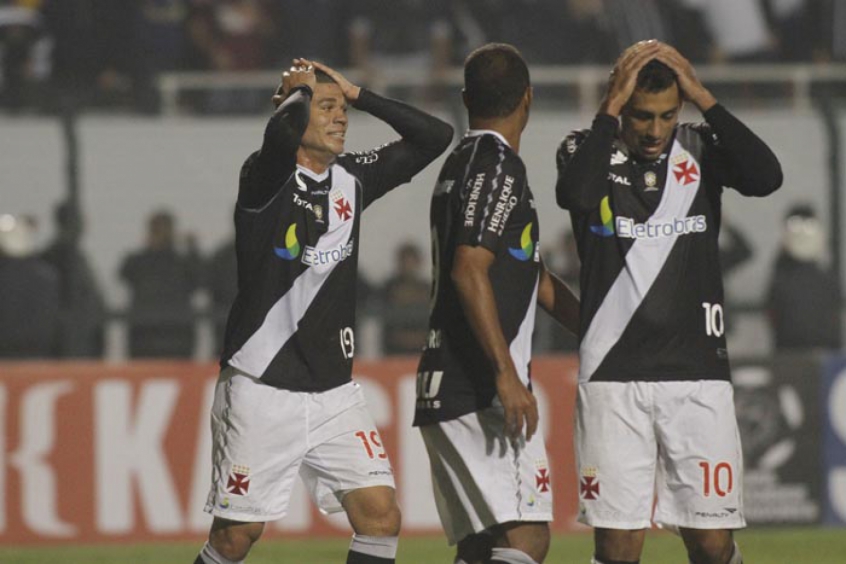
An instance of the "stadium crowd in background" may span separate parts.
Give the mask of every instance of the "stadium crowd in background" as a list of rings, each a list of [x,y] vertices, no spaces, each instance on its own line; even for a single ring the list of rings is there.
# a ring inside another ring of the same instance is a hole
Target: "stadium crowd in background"
[[[74,105],[129,109],[150,114],[159,111],[156,77],[167,71],[242,71],[278,68],[288,54],[295,51],[336,66],[372,71],[383,63],[415,67],[435,79],[446,66],[458,64],[466,53],[489,40],[516,43],[534,64],[603,64],[612,62],[621,49],[635,41],[652,37],[670,42],[695,63],[846,61],[846,2],[839,0],[433,0],[285,0],[0,0],[0,48],[3,64],[0,103],[8,112],[55,110]],[[261,92],[242,89],[192,95],[182,102],[188,111],[215,113],[261,112],[267,103]]]

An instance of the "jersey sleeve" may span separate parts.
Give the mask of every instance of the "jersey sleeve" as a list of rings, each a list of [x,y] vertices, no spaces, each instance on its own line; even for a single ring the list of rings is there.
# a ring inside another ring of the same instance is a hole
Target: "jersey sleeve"
[[[609,161],[618,123],[616,118],[605,114],[600,114],[595,117],[591,130],[573,132],[563,140],[556,154],[556,161],[558,173],[556,185],[556,201],[560,207],[575,213],[582,213],[596,209],[608,190],[608,181]]]
[[[526,174],[524,164],[506,151],[504,146],[499,146],[498,150],[477,158],[476,164],[467,176],[466,182],[461,191],[462,195],[457,236],[457,245],[481,246],[495,253],[512,210],[522,197],[526,181]]]
[[[445,122],[407,104],[380,96],[363,88],[355,104],[356,108],[367,112],[391,126],[402,138],[366,152],[344,154],[339,160],[342,165],[353,173],[361,181],[363,197],[363,209],[395,187],[407,182],[446,150],[453,137],[453,128]]]
[[[721,105],[718,104],[704,113],[707,123],[697,125],[696,129],[708,147],[710,157],[708,163],[711,173],[718,184],[732,188],[745,196],[766,196],[780,187],[783,181],[783,175],[780,163],[775,155],[765,142]]]
[[[245,209],[259,209],[268,203],[280,187],[296,168],[296,153],[308,123],[312,93],[308,86],[303,85],[294,88],[270,119],[266,127],[261,149],[248,157],[241,169],[238,199],[238,205]]]

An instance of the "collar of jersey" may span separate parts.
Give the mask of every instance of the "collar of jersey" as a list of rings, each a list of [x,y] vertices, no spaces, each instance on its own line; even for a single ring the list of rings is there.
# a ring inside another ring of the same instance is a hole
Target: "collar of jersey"
[[[328,176],[331,170],[331,166],[326,169],[321,175],[303,166],[298,164],[296,169],[307,176],[314,181],[319,182],[325,180]]]
[[[487,134],[493,135],[502,141],[506,146],[510,147],[510,145],[504,137],[503,135],[496,131],[487,129],[470,129],[466,132],[465,137],[470,137],[479,136]]]

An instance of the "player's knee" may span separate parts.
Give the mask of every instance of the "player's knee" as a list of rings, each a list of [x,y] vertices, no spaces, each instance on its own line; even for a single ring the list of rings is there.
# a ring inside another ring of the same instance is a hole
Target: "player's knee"
[[[345,499],[345,506],[355,533],[371,536],[398,536],[401,526],[401,513],[393,489],[386,488],[375,491],[363,491],[351,492]]]
[[[682,531],[688,553],[689,559],[692,564],[728,564],[732,563],[735,550],[735,544],[729,531],[716,530],[700,531],[693,533],[689,531]]]
[[[509,548],[522,552],[536,562],[540,563],[545,559],[549,549],[550,543],[550,534],[548,525],[545,523],[521,523],[507,530],[504,535],[505,542],[496,542],[500,547],[504,544]]]
[[[232,525],[227,525],[216,521],[209,536],[209,545],[221,556],[227,560],[234,562],[239,562],[245,559],[254,543],[259,539],[263,530],[263,523],[256,523]]]

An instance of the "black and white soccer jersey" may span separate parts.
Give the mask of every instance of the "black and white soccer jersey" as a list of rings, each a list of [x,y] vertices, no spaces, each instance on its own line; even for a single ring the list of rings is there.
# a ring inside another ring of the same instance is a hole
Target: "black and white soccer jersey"
[[[310,90],[302,87],[289,97],[268,124],[262,149],[249,157],[242,168],[239,201],[235,211],[236,247],[238,263],[238,294],[229,315],[221,365],[229,365],[272,386],[295,391],[323,391],[349,382],[355,346],[355,294],[361,213],[369,204],[396,186],[405,182],[441,154],[453,137],[450,125],[403,104],[363,90],[355,106],[384,120],[402,135],[403,139],[363,153],[341,154],[330,168],[320,175],[296,164],[296,150],[308,119]]]
[[[606,115],[596,116],[592,130],[576,132],[565,138],[558,152],[559,179],[557,186],[558,204],[569,210],[581,260],[580,381],[621,381],[730,380],[725,331],[723,290],[718,244],[721,215],[721,194],[724,187],[731,187],[745,195],[767,195],[781,184],[780,165],[766,145],[719,105],[705,113],[708,124],[679,124],[665,155],[653,163],[639,162],[617,135],[617,119]]]
[[[430,214],[433,262],[433,300],[428,339],[419,364],[415,426],[453,419],[491,406],[496,395],[494,370],[470,327],[451,276],[456,249],[459,245],[480,246],[496,255],[489,274],[501,327],[519,376],[528,386],[530,377],[531,339],[534,326],[539,273],[538,218],[523,162],[500,135],[491,131],[470,131],[452,152],[444,165],[433,193]]]

